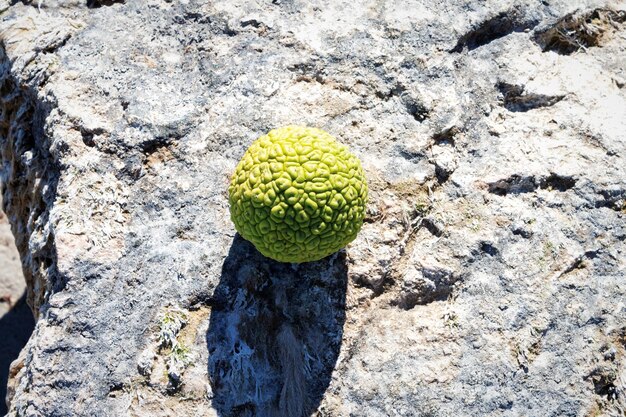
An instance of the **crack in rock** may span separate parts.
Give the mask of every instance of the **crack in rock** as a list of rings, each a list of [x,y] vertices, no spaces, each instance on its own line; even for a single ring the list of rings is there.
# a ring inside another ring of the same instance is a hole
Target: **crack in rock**
[[[534,28],[539,22],[536,18],[528,17],[518,8],[502,12],[493,17],[483,21],[460,37],[456,45],[450,52],[457,53],[461,52],[465,49],[471,51],[515,32],[522,32],[526,30]]]
[[[552,25],[537,32],[534,37],[535,42],[540,45],[544,52],[551,51],[564,55],[569,55],[582,49],[602,46],[602,42],[606,35],[623,29],[623,24],[626,20],[626,11],[603,8],[600,8],[584,12],[577,11],[567,14]]]
[[[525,112],[534,109],[552,106],[565,98],[565,95],[553,95],[555,96],[524,92],[526,87],[518,85],[510,84],[504,82],[500,82],[496,86],[502,96],[501,104],[507,109],[512,112]]]
[[[561,175],[552,173],[546,176],[541,176],[537,177],[533,175],[525,176],[518,174],[514,174],[507,178],[488,183],[488,189],[490,193],[502,196],[509,194],[520,194],[533,192],[539,189],[543,189],[564,192],[572,188],[576,185],[577,179],[571,176]]]

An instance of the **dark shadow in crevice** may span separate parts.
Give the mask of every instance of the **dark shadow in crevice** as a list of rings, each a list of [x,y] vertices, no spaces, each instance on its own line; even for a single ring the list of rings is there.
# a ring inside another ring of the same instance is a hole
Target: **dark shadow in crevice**
[[[49,287],[46,297],[63,290],[68,280],[58,272],[56,262],[56,248],[53,234],[48,226],[51,209],[56,199],[59,176],[61,166],[56,155],[51,152],[53,145],[52,137],[48,134],[46,122],[55,104],[40,97],[38,88],[43,89],[43,84],[34,87],[12,73],[12,61],[5,51],[4,44],[0,42],[0,138],[0,164],[4,165],[0,186],[1,200],[3,205],[0,209],[5,212],[9,220],[17,249],[20,254],[26,282],[31,283],[38,280],[32,276],[39,274],[42,267],[48,270],[47,279]],[[45,304],[44,294],[27,291],[27,303],[35,307]],[[31,237],[35,235],[44,236],[46,242],[42,245],[32,245]],[[57,154],[67,153],[67,144],[59,142],[54,144]]]
[[[212,308],[206,340],[209,353],[208,369],[214,396],[213,405],[221,417],[308,416],[316,410],[330,382],[340,349],[344,325],[347,278],[346,252],[341,251],[320,261],[296,265],[273,261],[263,256],[248,242],[237,235],[223,264],[220,280],[210,304]]]
[[[502,95],[501,104],[508,110],[512,112],[527,112],[527,111],[539,108],[552,106],[564,99],[566,95],[548,95],[526,92],[524,86],[509,84],[505,82],[499,82],[496,87]]]
[[[542,48],[543,52],[552,51],[564,55],[569,55],[591,47],[600,47],[607,33],[615,32],[623,29],[623,25],[626,21],[626,11],[607,8],[596,8],[598,9],[583,11],[577,10],[564,16],[555,23],[537,32],[534,36],[535,42]]]
[[[10,365],[18,356],[20,352],[27,342],[34,329],[35,323],[32,313],[26,302],[26,295],[24,294],[13,307],[10,311],[0,318],[0,405],[0,415],[5,415],[7,411],[5,402]]]
[[[120,3],[121,4],[125,4],[125,0],[87,0],[86,4],[88,8],[99,8],[103,6],[112,6],[112,5]]]
[[[466,49],[470,51],[490,43],[496,40],[516,32],[522,32],[534,28],[539,23],[538,19],[528,15],[525,10],[519,7],[514,7],[479,23],[459,38],[458,42],[450,52],[455,53],[459,53]]]

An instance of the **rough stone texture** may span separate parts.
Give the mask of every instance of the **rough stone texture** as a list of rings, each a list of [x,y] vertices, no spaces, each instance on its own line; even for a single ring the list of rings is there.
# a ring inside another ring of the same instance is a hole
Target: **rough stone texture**
[[[39,319],[14,376],[15,391],[10,400],[9,416],[298,416],[454,416],[463,415],[620,416],[626,411],[625,199],[626,195],[626,42],[624,2],[589,0],[299,1],[87,1],[0,2],[2,124],[0,130],[5,207],[17,239],[29,289],[28,299]],[[362,161],[372,192],[365,226],[346,251],[312,264],[291,267],[265,260],[235,234],[229,221],[226,190],[231,172],[248,145],[271,127],[302,123],[323,128],[348,145]]]

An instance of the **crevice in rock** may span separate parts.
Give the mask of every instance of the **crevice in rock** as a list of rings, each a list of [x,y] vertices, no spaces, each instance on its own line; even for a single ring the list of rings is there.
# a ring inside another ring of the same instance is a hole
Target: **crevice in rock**
[[[108,392],[108,396],[113,397],[115,397],[118,393],[127,389],[128,389],[128,384],[126,384],[122,382],[116,382],[109,386]]]
[[[564,192],[574,187],[577,183],[577,179],[571,176],[560,175],[553,173],[547,177],[539,179],[539,188],[543,189],[554,190]]]
[[[222,33],[227,36],[232,37],[236,36],[238,33],[237,31],[231,28],[230,27],[228,24],[224,24],[226,25],[222,28]]]
[[[141,152],[146,155],[150,155],[161,150],[163,148],[169,147],[173,143],[174,139],[167,137],[168,138],[160,137],[155,137],[155,138],[143,142],[139,145]]]
[[[518,174],[514,174],[509,177],[488,184],[488,189],[490,193],[502,196],[506,196],[508,194],[518,194],[532,192],[536,190],[537,188],[536,180],[534,176],[522,176]]]
[[[606,397],[609,400],[615,400],[618,395],[618,389],[615,383],[617,379],[617,371],[607,366],[600,366],[584,377],[584,380],[589,380],[593,383],[594,391],[597,395]]]
[[[111,6],[115,4],[125,4],[125,0],[87,0],[86,4],[88,8],[99,8],[103,6]]]
[[[524,92],[524,86],[509,84],[504,82],[500,82],[496,86],[502,96],[502,105],[508,110],[512,112],[525,112],[534,109],[551,106],[557,103],[563,99],[566,95],[555,95],[555,96]]]
[[[442,233],[444,232],[442,228],[435,220],[430,217],[425,217],[422,223],[425,229],[434,236],[436,237],[440,237],[444,234]]]
[[[408,161],[417,161],[427,157],[422,152],[409,150],[405,148],[402,148],[398,150],[399,155],[404,159]]]
[[[433,145],[446,146],[455,146],[456,142],[455,141],[455,137],[460,131],[458,127],[454,126],[445,129],[433,135],[432,139],[433,141]]]
[[[485,242],[480,242],[480,251],[492,257],[499,255],[499,251],[492,243],[483,241]]]
[[[564,192],[572,188],[576,185],[577,179],[573,177],[552,173],[548,176],[536,177],[532,175],[528,176],[523,176],[518,174],[514,174],[507,178],[492,182],[488,184],[488,191],[493,194],[504,196],[508,194],[518,194],[534,192],[538,189],[544,189],[554,191]]]
[[[499,263],[501,255],[500,251],[493,242],[483,240],[478,242],[476,246],[472,248],[469,255],[466,259],[467,265],[476,263],[477,262],[494,262]]]
[[[95,147],[96,145],[95,141],[94,140],[94,136],[103,134],[105,130],[101,129],[87,129],[81,126],[80,131],[83,143],[87,146],[90,147]]]
[[[512,230],[513,235],[517,236],[521,236],[522,238],[527,239],[531,238],[533,234],[533,232],[523,227],[514,227]]]
[[[612,190],[601,190],[598,194],[603,198],[595,201],[594,208],[598,209],[601,208],[608,208],[614,211],[621,212],[626,210],[626,190],[622,189],[616,189]]]
[[[1,182],[4,183],[3,196],[4,209],[9,219],[21,259],[28,290],[27,301],[37,319],[39,315],[39,308],[51,294],[64,288],[65,280],[56,269],[56,249],[53,232],[50,222],[50,210],[55,199],[58,180],[59,165],[49,150],[50,142],[45,133],[44,125],[51,108],[45,103],[35,100],[35,93],[28,85],[22,85],[11,75],[11,64],[2,45],[0,49],[0,92],[1,96],[0,117],[0,154],[2,158]]]
[[[590,47],[597,47],[601,46],[603,38],[609,33],[623,29],[623,23],[626,22],[626,11],[622,10],[619,11],[605,8],[600,8],[584,12],[577,11],[567,14],[552,25],[547,28],[537,32],[534,37],[536,43],[539,44],[544,52],[551,51],[564,55],[569,55],[580,50],[584,50]]]
[[[245,20],[241,21],[241,27],[246,27],[251,26],[257,29],[263,28],[267,28],[267,26],[262,22],[255,19],[247,19],[249,20]]]
[[[463,35],[458,41],[456,45],[450,52],[455,53],[461,52],[465,49],[470,51],[493,42],[493,41],[515,32],[521,32],[533,28],[540,22],[534,18],[527,18],[522,11],[517,8],[512,9],[501,13],[480,23]]]
[[[427,119],[429,115],[430,111],[425,105],[413,97],[405,94],[400,97],[405,107],[407,112],[417,121],[421,123]]]
[[[452,172],[448,170],[444,167],[436,163],[435,164],[435,172],[436,178],[439,184],[442,185],[447,182]]]

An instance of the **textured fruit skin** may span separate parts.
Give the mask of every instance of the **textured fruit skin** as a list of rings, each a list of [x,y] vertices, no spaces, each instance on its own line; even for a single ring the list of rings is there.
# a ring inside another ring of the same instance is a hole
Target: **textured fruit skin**
[[[287,126],[273,130],[256,140],[246,152],[233,174],[229,190],[230,214],[237,230],[242,237],[253,243],[262,254],[277,261],[296,263],[316,261],[338,251],[354,239],[362,226],[368,195],[366,180],[359,159],[322,129],[298,126]]]

